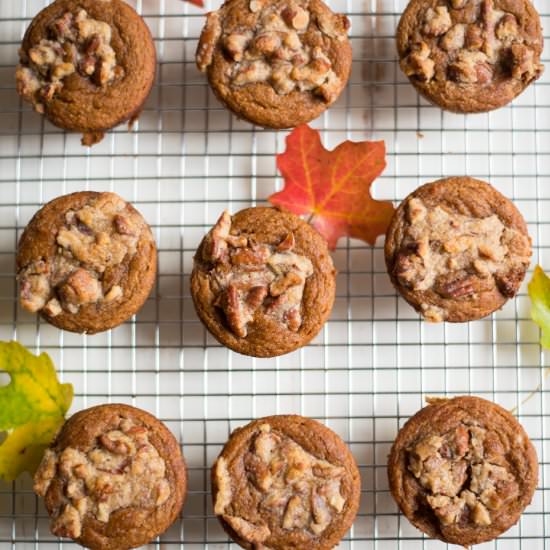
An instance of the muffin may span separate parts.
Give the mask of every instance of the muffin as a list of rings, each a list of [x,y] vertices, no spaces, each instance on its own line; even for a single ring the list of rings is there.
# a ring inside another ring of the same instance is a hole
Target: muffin
[[[106,131],[123,122],[137,119],[153,85],[156,65],[156,52],[150,32],[142,18],[127,4],[121,0],[56,0],[37,15],[26,32],[19,52],[20,62],[16,71],[17,90],[23,99],[32,104],[37,112],[43,114],[58,127],[83,134],[82,144],[89,146],[101,141]]]
[[[523,217],[512,203],[487,183],[468,177],[453,177],[427,184],[417,189],[404,200],[395,212],[386,235],[385,252],[386,266],[393,284],[406,300],[429,321],[465,322],[482,318],[502,307],[506,301],[516,295],[530,263],[531,243]]]
[[[516,523],[526,506],[530,503],[537,485],[538,467],[535,449],[522,427],[512,414],[494,403],[475,397],[462,396],[451,399],[430,399],[427,406],[414,415],[399,432],[388,459],[388,473],[391,492],[399,507],[411,523],[431,537],[467,547],[494,539]]]
[[[81,411],[68,420],[52,445],[46,452],[34,478],[34,492],[43,498],[51,521],[51,531],[56,536],[67,537],[92,550],[122,550],[146,544],[165,531],[179,515],[185,498],[187,488],[186,467],[177,441],[163,423],[145,411],[127,405],[116,404],[98,406]]]
[[[472,113],[489,111],[506,105],[522,92],[527,86],[541,76],[543,69],[540,59],[543,48],[543,37],[539,15],[529,0],[411,0],[401,18],[397,32],[397,45],[401,68],[420,93],[433,103],[446,110],[463,113]]]
[[[156,246],[150,229],[140,213],[114,193],[79,192],[56,198],[41,208],[30,221],[20,239],[16,262],[20,291],[20,305],[28,311],[39,313],[48,322],[59,328],[74,332],[92,334],[112,328],[127,320],[139,310],[150,293],[155,281],[157,262]]]
[[[198,316],[215,338],[229,348],[243,354],[259,357],[270,357],[288,353],[308,343],[319,331],[330,314],[335,296],[335,270],[324,239],[309,225],[296,215],[265,207],[243,209],[232,217],[226,210],[200,244],[194,259],[194,267],[191,277],[191,293]]]
[[[259,419],[233,432],[212,469],[212,491],[215,513],[226,531],[237,544],[244,548],[280,550],[296,549],[329,550],[336,546],[353,522],[359,506],[360,492],[360,475],[353,457],[343,441],[327,427],[311,419],[298,416],[283,415]]]
[[[321,0],[226,0],[219,10],[209,13],[197,49],[196,59],[199,70],[206,73],[210,84],[218,99],[238,116],[260,126],[278,129],[294,127],[316,118],[336,100],[347,83],[351,69],[352,53],[347,34],[349,22],[345,16],[333,13]]]

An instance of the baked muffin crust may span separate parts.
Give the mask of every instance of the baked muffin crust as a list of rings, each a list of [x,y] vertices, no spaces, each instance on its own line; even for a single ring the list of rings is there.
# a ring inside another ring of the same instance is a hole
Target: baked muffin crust
[[[159,420],[145,412],[126,405],[103,405],[79,412],[67,422],[51,447],[46,453],[35,475],[34,491],[45,500],[46,507],[52,519],[51,530],[54,535],[68,537],[93,550],[120,550],[145,544],[168,528],[180,512],[186,494],[186,470],[179,447],[174,437]]]
[[[26,32],[20,51],[20,62],[16,71],[17,92],[40,113],[45,115],[52,123],[62,128],[83,133],[83,145],[93,145],[103,138],[104,132],[122,122],[136,119],[152,87],[155,75],[156,55],[152,37],[142,18],[123,0],[56,0],[37,15]]]
[[[259,207],[246,209],[232,216],[226,211],[203,240],[197,251],[191,279],[191,291],[198,315],[215,337],[223,344],[238,352],[259,357],[281,355],[304,345],[316,335],[330,313],[334,299],[335,287],[335,271],[325,242],[317,232],[297,216],[272,208]]]
[[[463,177],[446,179],[424,185],[405,198],[396,211],[386,235],[385,255],[388,272],[394,285],[407,301],[429,321],[438,322],[442,321],[461,322],[482,318],[503,306],[506,301],[517,293],[530,263],[531,246],[525,223],[521,215],[512,203],[488,184],[472,178]]]
[[[223,526],[236,542],[244,548],[270,548],[274,550],[293,548],[330,549],[338,543],[353,521],[359,505],[360,479],[356,464],[348,449],[336,434],[318,422],[303,417],[282,415],[257,420],[233,433],[212,469],[214,509]]]
[[[401,68],[418,90],[429,100],[447,110],[466,113],[490,111],[509,103],[531,83],[541,76],[543,69],[540,59],[543,47],[543,39],[539,15],[529,0],[411,0],[402,17],[397,32],[397,44]]]
[[[92,333],[114,327],[135,313],[147,298],[154,282],[156,271],[156,249],[150,229],[138,211],[114,193],[79,192],[54,199],[37,212],[21,237],[17,259],[18,277],[20,284],[20,303],[27,311],[40,313],[48,322],[67,330]]]
[[[469,546],[494,539],[517,522],[525,507],[530,503],[537,484],[538,467],[535,449],[520,424],[510,413],[494,403],[475,397],[462,396],[451,399],[428,399],[428,405],[411,418],[400,431],[389,455],[388,472],[391,492],[401,510],[414,525],[430,536],[454,544]]]
[[[207,74],[212,88],[220,100],[239,116],[259,125],[274,128],[288,128],[312,120],[337,99],[348,80],[351,68],[351,49],[347,36],[349,22],[345,16],[335,14],[320,0],[227,0],[218,11],[209,13],[197,50],[197,67]]]

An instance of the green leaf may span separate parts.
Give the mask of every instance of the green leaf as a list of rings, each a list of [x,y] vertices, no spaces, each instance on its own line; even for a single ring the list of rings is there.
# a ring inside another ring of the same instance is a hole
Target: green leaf
[[[534,272],[531,280],[528,286],[528,290],[531,301],[531,316],[533,320],[541,329],[541,344],[545,349],[550,349],[550,279],[545,273],[541,267],[537,265]]]
[[[0,342],[0,371],[5,371],[10,377],[10,383],[0,388],[0,431],[7,432],[7,437],[0,446],[0,478],[9,481],[15,479],[22,471],[34,472],[40,461],[45,449],[50,443],[63,423],[73,398],[73,389],[71,384],[60,384],[53,364],[49,356],[43,352],[40,356],[35,356],[17,342]]]

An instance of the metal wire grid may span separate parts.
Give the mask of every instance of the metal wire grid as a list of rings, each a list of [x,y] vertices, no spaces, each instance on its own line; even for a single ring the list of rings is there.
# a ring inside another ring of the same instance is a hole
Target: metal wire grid
[[[372,249],[356,241],[343,241],[333,256],[339,272],[335,310],[319,337],[308,347],[279,359],[261,360],[238,356],[219,346],[204,330],[195,316],[189,293],[191,259],[200,238],[226,206],[233,211],[262,201],[281,185],[273,155],[284,148],[284,134],[256,129],[232,117],[217,103],[194,66],[193,55],[204,14],[179,0],[139,0],[134,3],[154,32],[159,58],[157,83],[134,133],[119,128],[91,150],[81,148],[78,137],[61,132],[22,105],[14,91],[13,72],[19,40],[33,15],[47,3],[43,0],[1,1],[0,12],[0,339],[16,338],[33,349],[50,353],[65,380],[75,386],[74,410],[104,402],[126,402],[149,410],[165,421],[182,443],[189,467],[190,489],[183,517],[152,546],[219,549],[233,547],[217,523],[210,504],[209,468],[232,429],[262,415],[294,412],[318,418],[340,434],[350,445],[362,472],[362,504],[356,523],[341,545],[340,549],[432,549],[446,546],[424,538],[399,515],[387,489],[385,466],[387,453],[399,426],[423,404],[424,396],[473,393],[516,408],[537,449],[541,466],[538,493],[518,524],[499,539],[480,548],[550,550],[550,412],[543,370],[549,362],[538,346],[539,332],[529,319],[525,287],[518,298],[489,319],[464,325],[431,325],[420,322],[416,314],[394,294],[384,269],[381,243]],[[550,212],[550,77],[545,76],[510,107],[485,116],[448,115],[420,100],[396,67],[393,33],[406,0],[333,0],[330,7],[350,14],[355,64],[350,85],[339,102],[315,123],[330,148],[344,139],[385,139],[388,150],[388,168],[375,187],[377,197],[399,200],[420,184],[446,175],[467,174],[489,180],[517,203],[527,219],[535,248],[534,262],[550,267],[548,216]],[[152,225],[159,247],[160,271],[154,294],[133,321],[105,334],[87,337],[60,332],[18,308],[14,275],[15,244],[23,227],[40,205],[57,195],[84,189],[115,191],[134,203]],[[29,478],[0,486],[0,548],[38,548],[69,547],[49,534],[46,511],[33,495]],[[535,1],[549,29],[550,12],[544,0]]]

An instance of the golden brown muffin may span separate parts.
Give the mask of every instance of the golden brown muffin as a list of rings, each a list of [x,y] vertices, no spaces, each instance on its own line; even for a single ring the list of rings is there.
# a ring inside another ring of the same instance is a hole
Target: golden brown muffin
[[[429,321],[465,322],[482,318],[502,307],[506,301],[516,295],[530,263],[531,244],[524,219],[513,203],[487,183],[468,177],[453,177],[427,184],[417,189],[404,200],[395,212],[386,236],[385,255],[387,269],[393,284],[406,300]]]
[[[258,207],[243,210],[232,216],[226,211],[203,240],[196,253],[191,278],[191,292],[198,316],[218,341],[237,352],[258,357],[270,357],[288,353],[306,344],[316,336],[330,314],[335,296],[335,270],[324,239],[309,225],[298,216],[272,208]]]
[[[28,311],[40,313],[45,320],[59,328],[75,332],[92,334],[112,328],[127,320],[139,310],[149,295],[155,282],[157,263],[156,247],[150,228],[137,210],[114,193],[79,192],[56,198],[40,209],[29,223],[20,239],[16,263],[20,289],[20,304]]]
[[[354,521],[359,505],[361,486],[359,472],[353,456],[343,441],[327,427],[312,419],[291,415],[282,415],[259,419],[233,432],[212,469],[212,490],[215,513],[224,528],[236,543],[247,549],[287,550],[292,549],[329,550],[336,546]]]
[[[427,406],[411,417],[400,431],[390,453],[388,464],[388,473],[391,492],[401,510],[413,524],[431,537],[466,547],[494,539],[516,523],[526,506],[530,503],[537,485],[538,467],[536,452],[526,433],[513,415],[498,405],[480,398],[464,396],[451,399],[432,399]]]
[[[45,115],[53,124],[67,130],[83,133],[82,145],[93,145],[103,138],[104,132],[123,122],[137,119],[153,85],[156,65],[156,52],[149,29],[141,17],[127,4],[121,0],[56,0],[36,16],[25,34],[20,51],[20,63],[16,72],[17,90],[22,97],[33,105],[36,111]]]
[[[541,76],[543,69],[540,59],[543,48],[543,38],[539,15],[529,0],[411,0],[402,17],[397,32],[397,45],[401,67],[416,88],[430,101],[449,111],[468,113],[489,111],[504,106],[515,98],[531,83]]]
[[[321,0],[227,0],[220,9],[209,14],[197,48],[197,67],[207,74],[211,87],[219,99],[238,116],[261,126],[273,128],[285,128],[294,127],[316,118],[336,100],[347,83],[351,69],[352,52],[347,33],[349,22],[345,16],[333,13]]]
[[[123,550],[146,544],[165,531],[178,516],[184,503],[187,487],[186,467],[177,441],[165,425],[149,413],[127,405],[114,404],[98,406],[81,411],[69,419],[44,457],[34,479],[34,490],[44,501],[51,520],[51,531],[56,536],[67,537],[92,550]]]

